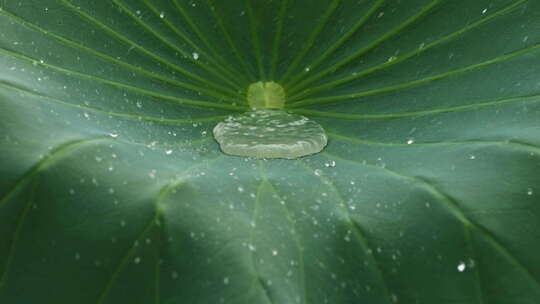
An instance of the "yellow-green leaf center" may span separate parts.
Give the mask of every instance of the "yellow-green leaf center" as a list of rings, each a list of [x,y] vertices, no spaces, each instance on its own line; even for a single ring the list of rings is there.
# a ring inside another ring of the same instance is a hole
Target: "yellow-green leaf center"
[[[253,109],[283,109],[285,102],[285,92],[282,86],[274,82],[261,82],[252,83],[248,88],[247,98],[249,106]]]

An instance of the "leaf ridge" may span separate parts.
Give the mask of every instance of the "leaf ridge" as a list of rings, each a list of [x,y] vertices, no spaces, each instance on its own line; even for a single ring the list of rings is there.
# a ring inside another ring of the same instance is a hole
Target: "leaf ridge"
[[[367,140],[340,135],[330,131],[325,132],[331,137],[341,141],[345,141],[349,142],[362,144],[366,145],[381,146],[406,147],[425,146],[423,147],[436,146],[445,146],[468,145],[472,144],[477,145],[509,146],[517,150],[531,152],[540,153],[540,146],[536,146],[532,144],[528,143],[524,143],[516,140],[498,141],[491,140],[471,140],[459,141],[437,142],[410,143],[389,143]]]
[[[235,95],[236,93],[235,91],[212,82],[207,80],[176,65],[167,60],[163,59],[159,56],[136,43],[124,37],[87,13],[75,6],[67,0],[58,0],[63,4],[70,9],[102,29],[120,41],[121,41],[136,48],[148,56],[162,63],[170,68],[179,72],[190,78],[198,81],[212,87],[217,90]]]
[[[476,264],[473,268],[475,278],[476,278],[475,282],[476,282],[475,286],[477,298],[477,302],[480,304],[484,304],[484,298],[481,278],[479,269],[480,265]],[[474,249],[474,246],[473,241],[471,237],[471,232],[469,228],[464,226],[464,230],[465,238],[470,255],[473,262],[477,260],[476,257],[476,253]]]
[[[288,4],[288,0],[281,0],[280,5],[280,9],[279,14],[277,18],[276,33],[274,38],[272,54],[271,66],[269,76],[269,80],[274,80],[278,62],[279,56],[279,48],[281,40],[285,15],[287,11]]]
[[[254,237],[256,226],[256,222],[258,215],[260,200],[261,191],[264,186],[264,181],[261,181],[258,186],[250,224],[251,227],[249,235],[249,239],[248,248],[251,266],[254,273],[252,281],[250,286],[247,292],[247,300],[251,295],[256,282],[262,288],[265,297],[269,303],[273,303],[272,299],[266,285],[263,281],[262,277],[258,268],[254,260],[254,252],[256,249],[254,243]]]
[[[137,242],[150,232],[152,229],[156,227],[156,221],[159,216],[159,212],[157,209],[154,214],[151,218],[148,223],[145,227],[138,235],[133,243],[128,249],[121,259],[115,270],[113,272],[109,280],[104,287],[98,298],[96,303],[100,304],[104,303],[112,288],[116,282],[119,276],[127,264],[131,261],[133,256],[136,252],[137,246]]]
[[[288,207],[284,204],[279,204],[282,205],[285,213],[286,217],[295,233],[293,233],[293,238],[298,251],[299,266],[300,270],[301,286],[303,293],[303,301],[300,303],[307,303],[307,293],[305,271],[305,266],[303,250],[300,240],[297,235],[295,227],[296,227],[295,221],[292,217]],[[260,162],[261,170],[262,180],[267,183],[271,191],[276,195],[279,200],[282,200],[282,198],[272,183],[268,178],[264,164],[265,163]]]
[[[25,184],[26,181],[29,180],[56,161],[60,158],[69,153],[76,150],[80,147],[96,142],[105,141],[114,139],[109,136],[100,136],[91,138],[74,140],[68,141],[53,148],[49,154],[27,170],[11,187],[5,194],[0,197],[0,206],[1,206],[8,202],[10,198],[16,191],[20,187]]]
[[[290,112],[328,118],[337,118],[351,120],[367,120],[390,119],[396,119],[412,117],[417,117],[463,111],[469,111],[487,107],[525,102],[536,102],[540,101],[540,95],[532,95],[528,96],[523,96],[497,100],[493,101],[486,101],[474,104],[470,104],[445,108],[412,112],[408,112],[384,114],[354,114],[335,112],[330,112],[313,110],[300,108],[301,109],[292,109]]]
[[[68,46],[85,52],[128,69],[148,76],[155,79],[177,86],[196,92],[203,92],[208,95],[220,99],[226,100],[232,103],[237,101],[237,99],[229,97],[227,95],[187,83],[173,79],[173,78],[147,71],[143,68],[139,67],[97,51],[50,31],[44,29],[5,10],[0,10],[0,13],[10,18],[21,25],[49,36]]]
[[[389,303],[393,303],[392,296],[388,284],[381,267],[380,264],[375,257],[370,251],[369,243],[364,233],[365,229],[360,224],[357,220],[353,220],[348,209],[349,209],[349,204],[344,200],[343,196],[336,187],[334,181],[330,177],[328,178],[319,175],[318,177],[324,185],[326,185],[336,194],[338,199],[341,202],[338,205],[344,212],[346,223],[350,228],[361,246],[365,249],[365,256],[370,260],[369,264],[374,272],[379,278],[383,289],[386,295],[385,299]],[[304,160],[300,160],[300,162],[308,172],[314,172],[314,168],[307,164]],[[323,152],[321,153],[328,154]]]
[[[196,60],[193,56],[182,49],[167,39],[164,38],[149,25],[140,18],[139,18],[128,8],[118,0],[111,0],[116,6],[126,13],[138,24],[146,31],[150,33],[170,49],[179,53],[196,65],[200,67],[210,73],[210,75],[216,76],[229,85],[233,88],[240,88],[240,84],[233,81],[230,79],[237,79],[222,71],[219,72],[206,64],[201,60]],[[149,7],[152,11],[151,7]],[[227,74],[228,76],[224,75]]]
[[[540,49],[540,43],[497,57],[492,59],[453,70],[420,79],[388,86],[381,88],[367,90],[362,92],[335,96],[307,99],[300,101],[291,100],[289,108],[295,108],[303,106],[312,105],[331,103],[361,97],[378,95],[400,90],[411,88],[434,81],[447,78],[467,72],[492,65],[533,52]]]
[[[154,97],[173,102],[183,103],[201,107],[207,107],[221,109],[240,111],[244,110],[247,108],[232,105],[230,104],[223,104],[211,102],[191,100],[163,94],[122,83],[115,81],[102,78],[96,76],[75,71],[64,68],[43,62],[44,63],[39,62],[33,58],[27,56],[12,52],[2,48],[0,48],[0,54],[6,55],[30,62],[56,70],[71,76],[73,75],[109,85],[126,89],[145,95]]]
[[[309,89],[309,93],[312,94],[322,91],[326,89],[335,87],[339,85],[345,84],[371,74],[375,72],[380,71],[417,56],[429,50],[446,42],[450,41],[459,36],[504,14],[523,4],[530,0],[518,0],[513,3],[503,8],[472,23],[467,25],[461,29],[454,32],[429,44],[419,48],[407,54],[398,57],[394,60],[385,62],[350,76],[332,81],[320,86],[311,88]],[[295,96],[295,98],[299,98],[304,95],[300,93]]]
[[[263,64],[263,56],[261,48],[261,43],[259,35],[258,36],[259,23],[256,22],[252,6],[250,0],[245,0],[245,4],[247,12],[249,19],[249,28],[250,30],[252,43],[259,72],[259,76],[260,80],[266,80],[266,75],[265,70]]]
[[[332,0],[317,25],[311,33],[299,52],[293,60],[279,81],[279,83],[286,83],[290,77],[290,75],[298,66],[303,58],[311,48],[317,38],[337,8],[341,0]]]
[[[322,63],[332,54],[338,49],[357,32],[362,28],[373,14],[381,7],[385,0],[377,0],[361,18],[335,43],[328,48],[323,54],[316,59],[313,63],[309,64],[310,69],[315,69]],[[289,83],[283,84],[287,87],[290,87],[293,92],[295,87],[291,87],[295,84],[304,76],[299,74],[288,82]]]
[[[241,54],[239,50],[233,41],[220,16],[215,12],[215,8],[213,0],[207,0],[211,3],[210,6],[210,10],[216,22],[221,30],[225,39],[229,45],[231,49],[237,58],[239,63],[242,65],[249,79],[251,79],[253,83],[256,81],[256,77],[252,72],[250,67],[247,63],[247,61],[243,59]]]
[[[83,105],[75,104],[58,99],[20,88],[4,83],[0,81],[0,88],[3,88],[19,92],[19,94],[23,94],[41,98],[45,101],[63,105],[97,113],[134,120],[142,120],[152,122],[160,122],[158,123],[177,125],[188,124],[198,122],[211,122],[221,120],[229,116],[227,115],[211,116],[202,118],[180,119],[164,119],[164,118],[130,114],[126,113],[120,113],[107,111],[100,109]]]
[[[290,95],[294,96],[296,92],[304,88],[314,82],[322,78],[328,74],[341,67],[362,56],[371,50],[375,48],[381,44],[385,41],[398,34],[410,25],[421,19],[423,17],[430,11],[446,0],[434,0],[429,4],[421,8],[418,13],[417,13],[395,28],[359,51],[348,57],[344,60],[324,70],[297,84],[292,84]]]
[[[209,60],[213,62],[216,66],[229,71],[230,75],[236,78],[240,78],[244,83],[250,83],[247,79],[239,70],[232,68],[228,62],[216,51],[216,48],[211,46],[209,42],[182,6],[175,0],[172,1],[177,11],[178,10],[188,24],[198,37],[212,54],[211,56],[190,39],[177,27],[172,24],[166,17],[162,19],[180,38],[184,40]],[[152,4],[150,0],[144,0],[145,4],[151,8],[157,14],[159,14],[156,7]],[[240,84],[240,88],[242,88],[242,84]]]
[[[26,203],[16,222],[16,227],[13,235],[13,239],[10,245],[7,249],[8,253],[4,271],[0,276],[0,295],[4,291],[4,287],[7,281],[7,277],[16,251],[17,245],[20,235],[23,226],[26,221],[26,219],[33,201],[35,197],[35,193],[36,181],[32,180],[30,182],[32,188],[30,197]],[[1,206],[1,200],[0,203]]]
[[[437,199],[466,229],[472,229],[480,234],[485,240],[491,244],[496,251],[505,257],[507,261],[514,265],[525,276],[531,281],[540,292],[540,283],[528,269],[505,247],[500,243],[492,233],[485,228],[477,224],[467,217],[465,212],[461,208],[457,202],[450,196],[437,187],[425,177],[413,176],[406,175],[390,169],[362,163],[355,160],[345,158],[326,152],[322,152],[325,154],[341,160],[357,164],[361,166],[368,167],[374,169],[381,170],[396,178],[410,181],[423,188]]]

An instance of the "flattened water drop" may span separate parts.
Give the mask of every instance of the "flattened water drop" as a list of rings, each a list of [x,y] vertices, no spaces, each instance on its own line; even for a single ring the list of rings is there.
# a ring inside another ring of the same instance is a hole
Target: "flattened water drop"
[[[315,122],[303,116],[294,114],[281,110],[255,110],[236,116],[232,116],[217,125],[213,130],[214,136],[224,153],[232,155],[259,158],[279,158],[292,159],[320,152],[327,145],[327,137],[322,127]]]

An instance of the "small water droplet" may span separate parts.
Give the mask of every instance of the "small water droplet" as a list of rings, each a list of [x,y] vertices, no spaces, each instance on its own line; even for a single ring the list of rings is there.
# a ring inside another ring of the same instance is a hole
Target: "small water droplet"
[[[223,282],[224,285],[228,285],[230,281],[229,277],[224,277]]]
[[[178,278],[178,273],[176,271],[172,271],[171,276],[172,279],[174,280]]]
[[[173,152],[173,150],[171,149],[169,149],[164,152],[168,155],[171,155]]]
[[[332,160],[333,161],[328,162],[324,164],[326,168],[327,167],[334,167],[336,166],[336,162]]]
[[[116,138],[120,135],[116,132],[112,132],[108,134],[110,135],[109,136],[113,138]]]
[[[194,60],[198,60],[199,58],[199,54],[197,52],[193,52],[192,55]]]
[[[244,192],[244,188],[242,186],[238,186],[237,191],[241,193]]]
[[[457,266],[457,270],[460,272],[464,272],[465,271],[467,266],[466,266],[465,262],[461,261]]]
[[[414,140],[413,139],[409,139],[409,141],[408,139],[406,143],[409,145],[414,143]]]
[[[133,261],[135,264],[139,264],[141,262],[141,258],[139,257],[135,257]]]
[[[272,249],[272,254],[273,256],[277,256],[278,254],[278,250],[274,249],[273,251]]]
[[[322,171],[320,169],[316,169],[315,168],[314,173],[316,176],[321,176],[322,175]]]
[[[162,11],[159,16],[162,20],[165,16],[165,13]]]

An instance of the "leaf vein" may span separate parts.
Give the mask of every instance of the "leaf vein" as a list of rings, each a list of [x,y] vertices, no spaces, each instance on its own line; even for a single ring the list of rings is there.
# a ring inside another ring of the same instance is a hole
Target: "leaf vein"
[[[430,181],[426,178],[417,176],[411,176],[403,174],[399,172],[377,166],[362,163],[355,160],[345,158],[326,152],[322,152],[327,155],[331,155],[334,158],[353,163],[366,167],[383,171],[396,178],[409,181],[423,188],[434,197],[467,229],[472,229],[478,232],[486,241],[492,245],[494,249],[505,257],[507,261],[512,264],[540,290],[540,283],[530,271],[501,243],[497,239],[492,233],[482,226],[471,220],[461,208],[459,204],[453,198],[437,187]]]
[[[517,57],[527,54],[540,49],[540,43],[528,47],[514,52],[513,52],[482,62],[446,72],[416,80],[388,86],[380,88],[369,90],[362,92],[342,95],[326,97],[307,99],[300,101],[292,101],[289,107],[292,108],[297,108],[303,106],[320,104],[331,103],[356,98],[384,94],[398,90],[411,88],[417,86],[431,82],[447,78],[467,72],[492,65]]]
[[[68,75],[75,75],[79,77],[91,80],[112,86],[127,89],[141,94],[158,98],[168,101],[182,103],[197,106],[240,111],[245,110],[245,108],[228,104],[223,104],[211,102],[193,100],[167,95],[144,89],[143,89],[119,82],[102,78],[88,74],[75,71],[64,68],[44,62],[44,63],[39,62],[33,58],[6,50],[7,49],[0,48],[0,54],[3,54],[33,63],[38,62],[37,65],[41,65],[51,69],[59,71]]]
[[[65,6],[96,25],[105,31],[118,40],[128,44],[135,48],[139,50],[148,56],[162,63],[170,68],[179,72],[190,78],[198,81],[212,87],[217,90],[235,95],[236,93],[235,91],[225,87],[219,85],[205,79],[178,66],[150,51],[138,44],[124,37],[114,30],[102,23],[98,20],[87,13],[83,11],[71,3],[67,0],[58,0]]]
[[[373,72],[380,71],[417,56],[433,48],[451,40],[495,18],[500,16],[526,2],[530,0],[519,0],[491,14],[484,17],[477,21],[467,25],[467,26],[429,44],[421,48],[419,48],[409,53],[399,57],[392,61],[388,61],[365,70],[356,74],[332,81],[320,86],[312,88],[309,91],[310,95],[322,91],[326,89],[335,87],[358,79],[373,73]]]

